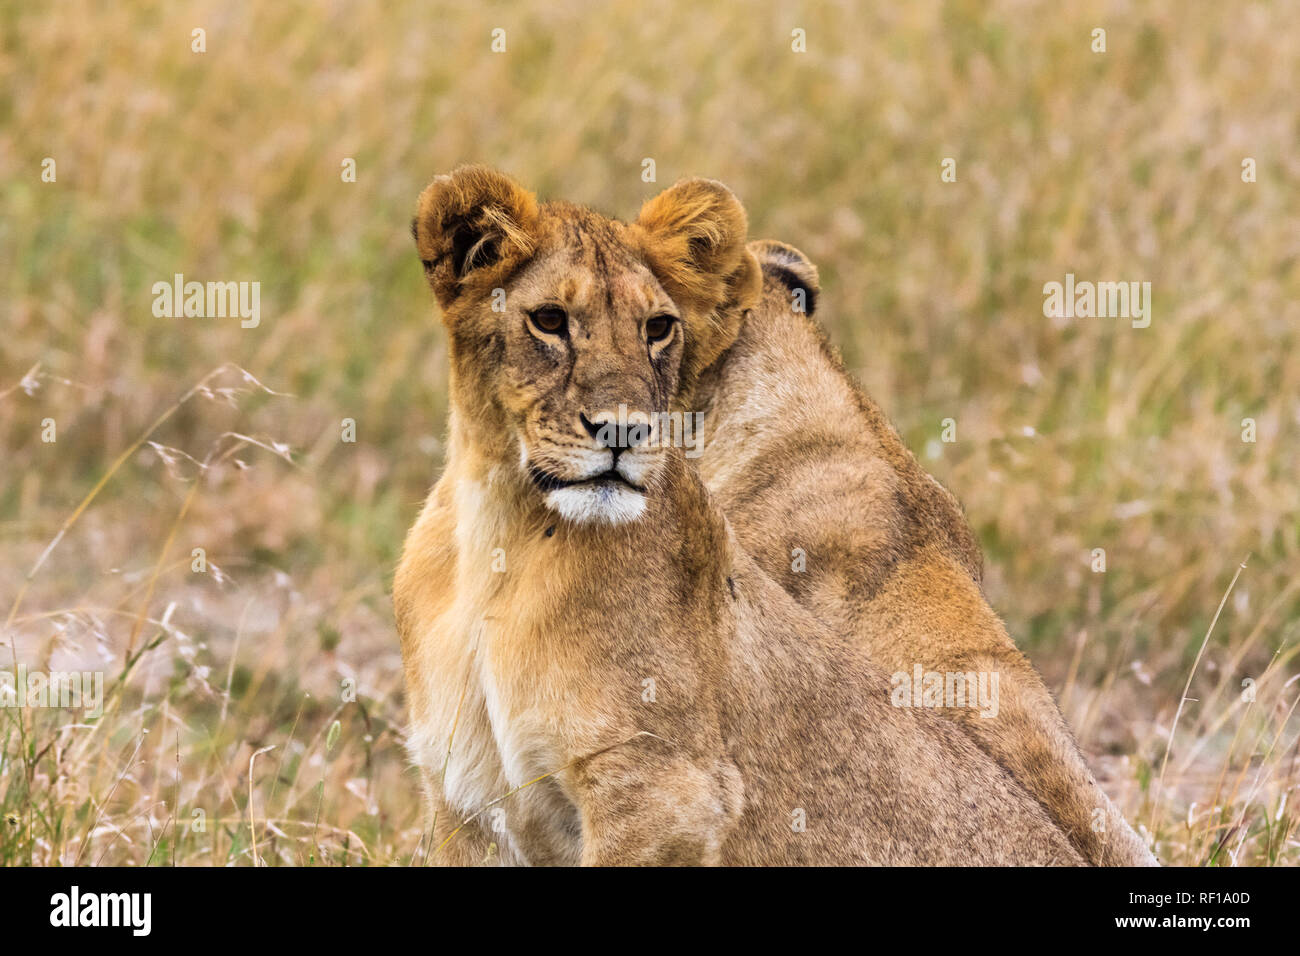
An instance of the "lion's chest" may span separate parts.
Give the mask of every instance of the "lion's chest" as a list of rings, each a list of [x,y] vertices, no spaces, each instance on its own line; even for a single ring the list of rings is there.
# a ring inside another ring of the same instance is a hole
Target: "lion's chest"
[[[544,668],[520,667],[517,645],[530,639],[531,629],[511,615],[509,593],[500,593],[497,599],[473,607],[455,606],[434,625],[430,635],[460,634],[447,649],[429,692],[437,695],[438,705],[428,710],[428,719],[437,725],[413,728],[427,744],[417,758],[424,762],[457,823],[468,820],[496,843],[499,862],[525,864],[576,864],[582,848],[577,809],[557,779],[569,756],[561,734],[562,715],[548,704],[558,697]]]
[[[440,592],[439,610],[424,620],[411,685],[411,750],[454,821],[482,831],[497,847],[497,859],[504,863],[577,863],[582,846],[577,808],[562,787],[559,775],[573,755],[573,741],[564,734],[572,710],[566,706],[572,669],[552,652],[553,622],[543,618],[546,594],[536,584],[557,573],[555,550],[539,532],[524,534],[502,515],[486,485],[458,481],[445,519],[455,556],[452,572],[425,585]]]

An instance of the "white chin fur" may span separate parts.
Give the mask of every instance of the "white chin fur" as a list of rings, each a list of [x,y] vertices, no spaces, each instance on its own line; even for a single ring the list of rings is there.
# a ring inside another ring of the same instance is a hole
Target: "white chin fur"
[[[567,520],[577,523],[605,523],[613,525],[635,521],[644,513],[646,505],[644,495],[624,485],[611,482],[602,482],[598,484],[560,488],[547,493],[545,499],[546,505]]]

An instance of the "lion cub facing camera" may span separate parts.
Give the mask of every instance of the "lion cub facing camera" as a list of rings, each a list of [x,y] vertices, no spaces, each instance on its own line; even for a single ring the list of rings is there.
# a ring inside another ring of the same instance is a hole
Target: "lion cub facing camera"
[[[745,248],[746,215],[725,186],[701,180],[683,182],[645,204],[636,223],[624,224],[567,203],[543,203],[499,173],[473,166],[435,180],[419,198],[415,241],[449,333],[451,408],[447,465],[407,539],[394,588],[410,711],[410,742],[434,817],[434,859],[445,863],[596,864],[1079,864],[1080,858],[1034,799],[948,720],[891,705],[889,678],[870,664],[857,642],[820,624],[751,561],[681,450],[665,440],[651,413],[681,411],[697,377],[730,342],[717,308],[758,295],[758,265]],[[651,418],[648,429],[610,427],[627,408]]]

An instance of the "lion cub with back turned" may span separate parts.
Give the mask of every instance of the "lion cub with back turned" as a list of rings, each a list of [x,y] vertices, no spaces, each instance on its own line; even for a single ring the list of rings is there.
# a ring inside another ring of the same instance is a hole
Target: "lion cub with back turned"
[[[1156,859],[1096,782],[1042,678],[1016,646],[980,591],[982,555],[956,499],[921,468],[879,409],[850,379],[813,317],[819,291],[817,269],[801,252],[783,243],[766,241],[748,245],[765,275],[761,297],[724,310],[735,338],[721,358],[702,373],[693,399],[705,408],[706,451],[698,463],[701,475],[755,561],[804,606],[841,634],[853,635],[883,669],[909,675],[915,672],[999,675],[999,711],[991,717],[965,707],[939,708],[1037,798],[1087,862],[1099,865],[1154,865]]]
[[[697,375],[730,342],[715,310],[757,294],[759,276],[745,248],[745,212],[725,187],[705,180],[685,181],[645,204],[636,223],[624,224],[565,203],[543,204],[502,174],[471,166],[434,181],[421,196],[414,228],[417,246],[450,335],[452,408],[446,468],[408,537],[394,587],[410,710],[410,749],[423,774],[435,825],[435,860],[448,863],[609,864],[1076,864],[1082,861],[1033,798],[950,722],[890,704],[889,679],[869,663],[857,640],[829,631],[771,580],[746,554],[679,447],[665,447],[662,430],[615,428],[615,410],[679,411]]]

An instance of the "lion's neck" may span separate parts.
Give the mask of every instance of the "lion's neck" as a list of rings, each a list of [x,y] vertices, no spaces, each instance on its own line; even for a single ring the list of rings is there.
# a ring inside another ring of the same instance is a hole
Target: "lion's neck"
[[[476,439],[474,424],[453,409],[443,482],[449,484],[455,504],[455,528],[456,548],[461,567],[473,567],[497,549],[507,550],[521,538],[543,530],[547,521],[547,513],[519,466],[515,441],[509,438],[490,445]]]

